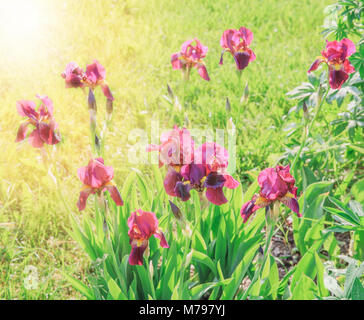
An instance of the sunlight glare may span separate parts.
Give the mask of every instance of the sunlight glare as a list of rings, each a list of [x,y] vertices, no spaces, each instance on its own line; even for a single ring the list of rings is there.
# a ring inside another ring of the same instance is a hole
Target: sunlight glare
[[[44,29],[44,13],[38,1],[30,0],[0,0],[0,49],[3,55],[10,57],[11,56],[15,59],[24,58],[28,55],[34,54],[33,49],[35,51],[40,44],[42,39],[42,33]]]

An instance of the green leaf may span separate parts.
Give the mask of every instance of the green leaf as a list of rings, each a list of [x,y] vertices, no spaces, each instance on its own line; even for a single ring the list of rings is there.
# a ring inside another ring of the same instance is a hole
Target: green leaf
[[[364,204],[364,179],[362,179],[358,181],[351,187],[351,192],[356,200],[362,204],[363,206]]]
[[[364,288],[359,279],[357,277],[354,281],[352,289],[351,296],[353,300],[364,300]]]
[[[244,203],[251,200],[251,199],[257,191],[258,191],[259,187],[257,180],[250,185],[248,189],[244,194]]]
[[[289,280],[292,275],[296,270],[296,266],[294,266],[281,280],[278,289],[278,295],[282,296],[284,295],[287,288],[289,288],[288,285]]]
[[[190,289],[191,297],[192,300],[196,300],[200,299],[203,295],[211,289],[216,287],[229,284],[232,280],[231,278],[222,281],[205,283],[203,284],[199,284]]]
[[[333,203],[340,209],[343,211],[339,211],[335,214],[337,215],[350,223],[351,223],[354,225],[360,225],[361,223],[359,216],[355,213],[349,208],[341,202],[335,198],[331,197],[329,197],[329,200]]]
[[[128,300],[128,297],[124,295],[119,287],[115,281],[111,278],[107,281],[108,288],[113,299],[116,300]]]
[[[196,263],[201,263],[205,265],[212,271],[215,276],[217,276],[217,270],[215,265],[211,259],[210,257],[209,257],[205,254],[201,252],[194,250],[192,254],[192,261]]]
[[[128,199],[129,197],[129,195],[135,182],[135,177],[136,173],[134,171],[130,171],[130,172],[125,181],[124,182],[123,187],[121,192],[123,199]]]
[[[342,298],[343,296],[343,291],[340,287],[337,282],[334,278],[330,276],[325,272],[324,275],[324,283],[326,288],[333,294],[338,298]]]
[[[352,262],[350,262],[347,268],[345,279],[344,290],[344,296],[348,298],[350,298],[352,290],[353,290],[354,283],[356,279],[360,279],[363,273],[364,263],[359,267],[357,267],[357,263],[355,260]]]
[[[249,267],[259,247],[259,244],[255,244],[246,250],[244,254],[242,259],[231,276],[232,280],[225,288],[224,286],[223,292],[221,298],[223,300],[232,300],[236,294]]]
[[[294,290],[296,285],[302,276],[305,275],[314,280],[317,273],[316,263],[315,258],[315,253],[321,246],[326,239],[328,235],[326,233],[320,241],[316,241],[312,246],[305,254],[301,259],[297,265],[296,270],[292,278],[291,285],[291,292],[293,293]]]
[[[67,280],[73,287],[73,288],[77,290],[82,294],[88,299],[91,300],[95,300],[95,297],[92,291],[93,290],[89,288],[84,284],[80,281],[70,276],[63,272],[62,273],[63,275]]]
[[[325,269],[323,264],[317,252],[315,252],[315,261],[317,269],[317,283],[320,295],[320,297],[325,297],[329,296],[330,293],[329,292],[326,288],[324,284],[324,275]]]
[[[269,255],[269,256],[262,272],[261,279],[261,284],[259,294],[260,296],[267,297],[271,296],[274,301],[277,297],[277,292],[279,285],[279,273],[277,265],[273,256]]]
[[[294,300],[313,300],[317,294],[318,290],[317,291],[317,287],[314,282],[314,281],[305,275],[302,275],[299,280],[292,293],[292,295],[291,299]]]
[[[196,229],[194,232],[193,238],[192,241],[192,247],[196,250],[202,252],[207,252],[207,246],[204,239],[198,230]]]
[[[135,267],[140,278],[141,284],[142,282],[143,289],[145,292],[145,294],[149,294],[154,298],[152,299],[156,299],[155,293],[155,289],[152,281],[150,278],[149,273],[144,265],[140,266],[135,266]]]

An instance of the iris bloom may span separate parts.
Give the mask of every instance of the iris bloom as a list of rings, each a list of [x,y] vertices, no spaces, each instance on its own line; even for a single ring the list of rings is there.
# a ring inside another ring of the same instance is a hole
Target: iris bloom
[[[46,96],[35,96],[41,100],[41,104],[36,112],[36,104],[32,101],[25,100],[17,101],[17,110],[20,115],[28,119],[20,125],[17,133],[16,142],[19,142],[25,139],[28,130],[28,126],[31,125],[35,128],[29,135],[29,141],[34,148],[41,148],[43,144],[54,145],[60,143],[60,137],[57,128],[58,126],[53,117],[53,111],[54,109],[52,101]]]
[[[104,67],[96,60],[94,60],[93,63],[86,66],[86,71],[82,70],[75,62],[70,62],[66,67],[65,71],[61,75],[65,80],[66,88],[90,87],[93,91],[97,86],[100,86],[105,96],[108,100],[113,101],[114,99],[111,92],[109,87],[106,81],[106,72]]]
[[[224,64],[223,63],[223,56],[225,52],[230,52],[236,62],[236,66],[238,70],[242,70],[248,66],[248,64],[256,59],[256,57],[254,53],[249,47],[253,39],[253,35],[252,31],[242,26],[239,30],[231,29],[225,30],[220,40],[220,44],[223,49],[220,60],[220,65]]]
[[[155,213],[143,211],[139,209],[132,213],[128,220],[128,225],[129,229],[128,234],[130,239],[130,243],[132,248],[129,257],[129,265],[143,265],[143,255],[145,251],[148,246],[148,241],[153,234],[155,237],[160,239],[160,243],[161,247],[165,248],[169,248],[168,244],[163,233],[158,227],[158,221]]]
[[[297,189],[295,186],[295,180],[289,172],[289,166],[284,167],[279,165],[274,168],[267,168],[260,173],[258,177],[258,182],[261,189],[259,194],[255,194],[252,199],[244,204],[241,210],[241,214],[245,223],[251,215],[257,210],[261,208],[266,207],[278,201],[289,207],[292,211],[296,213],[299,218],[303,215],[299,213],[299,205],[297,199]]]
[[[160,139],[161,145],[156,145],[152,144],[147,146],[147,151],[159,151],[159,165],[160,167],[164,165],[174,167],[178,172],[183,165],[192,163],[194,154],[194,141],[191,136],[189,131],[185,128],[180,129],[175,125],[172,131],[165,132],[162,134]]]
[[[172,196],[179,197],[182,201],[186,201],[190,199],[190,190],[194,189],[201,193],[206,189],[206,197],[208,201],[216,205],[221,205],[227,202],[227,200],[223,192],[223,187],[226,187],[230,189],[235,189],[240,184],[231,175],[227,174],[226,170],[228,163],[228,153],[224,148],[215,143],[205,143],[196,150],[196,156],[193,163],[182,166],[180,171],[178,172],[171,168],[169,170],[164,181],[164,186],[167,193]]]
[[[118,207],[123,205],[123,201],[117,188],[112,180],[114,175],[113,167],[109,166],[105,166],[103,158],[99,157],[101,158],[91,159],[87,166],[78,169],[78,178],[82,181],[83,185],[80,193],[77,205],[80,212],[85,209],[87,200],[90,194],[96,194],[101,195],[103,191],[108,191],[111,197]]]
[[[61,74],[65,81],[66,88],[77,88],[81,87],[81,88],[85,86],[84,82],[85,78],[84,72],[75,62],[71,62],[67,64],[65,71]]]
[[[194,39],[187,41],[182,44],[181,51],[176,53],[172,54],[171,58],[171,62],[173,69],[181,69],[189,75],[190,69],[194,67],[198,69],[199,75],[204,79],[208,81],[210,80],[204,61],[202,59],[205,57],[208,50],[208,47],[202,45],[200,41],[196,37]],[[192,45],[193,41],[197,44]]]
[[[322,56],[318,57],[312,64],[308,72],[309,73],[317,69],[320,64],[324,62],[328,65],[329,71],[329,84],[332,89],[340,89],[343,83],[348,79],[349,75],[355,71],[355,69],[347,58],[353,54],[356,50],[354,43],[350,40],[345,38],[340,41],[333,41],[331,42],[327,41],[326,48],[321,52]]]

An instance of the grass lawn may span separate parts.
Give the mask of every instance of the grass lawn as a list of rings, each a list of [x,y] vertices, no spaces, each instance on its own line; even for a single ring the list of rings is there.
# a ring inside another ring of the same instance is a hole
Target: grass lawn
[[[63,80],[60,75],[69,61],[75,61],[82,67],[96,59],[106,68],[107,79],[115,97],[113,127],[107,138],[106,161],[115,168],[115,181],[120,187],[131,165],[128,161],[128,133],[132,128],[150,129],[151,119],[159,119],[160,126],[165,129],[188,123],[189,128],[226,128],[228,120],[232,119],[238,131],[237,173],[242,181],[247,178],[247,171],[256,171],[274,163],[285,150],[284,140],[286,123],[297,115],[285,116],[295,103],[286,99],[285,94],[306,79],[306,71],[323,47],[324,41],[321,35],[325,7],[334,1],[322,0],[289,0],[189,1],[152,0],[136,1],[88,0],[34,1],[34,7],[40,12],[38,32],[26,39],[0,36],[0,58],[2,62],[0,85],[1,106],[0,111],[0,178],[0,299],[71,299],[80,297],[62,277],[62,271],[83,279],[88,269],[88,258],[68,235],[69,214],[59,199],[56,186],[42,163],[40,153],[25,143],[18,144],[14,142],[21,118],[16,111],[16,100],[35,100],[36,93],[48,95],[54,101],[56,118],[63,138],[62,143],[52,150],[51,156],[56,159],[57,173],[62,182],[61,191],[71,210],[78,215],[76,204],[81,184],[77,177],[77,168],[86,165],[91,154],[89,143],[89,125],[86,97],[81,90],[65,89]],[[223,66],[219,65],[221,49],[219,40],[224,30],[244,26],[254,31],[254,39],[251,46],[258,58],[238,78],[232,57],[226,53]],[[194,69],[187,87],[182,86],[181,72],[171,69],[170,55],[179,50],[182,43],[195,36],[210,49],[205,60],[211,81],[203,81]],[[26,290],[24,284],[29,264],[37,267],[41,282],[37,289]],[[166,101],[167,83],[179,97],[185,96],[185,104],[180,111]],[[97,90],[100,120],[104,118],[105,108],[101,91]],[[240,100],[247,82],[249,87],[249,101],[241,105]],[[227,112],[225,107],[226,97],[230,101],[231,111]],[[91,214],[90,207],[84,214]]]

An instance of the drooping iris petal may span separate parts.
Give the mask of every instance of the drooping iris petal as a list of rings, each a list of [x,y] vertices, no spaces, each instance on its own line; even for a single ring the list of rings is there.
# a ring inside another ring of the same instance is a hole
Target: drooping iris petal
[[[255,201],[251,200],[247,202],[243,204],[243,205],[240,212],[244,222],[245,223],[248,219],[257,209],[255,206]]]
[[[340,89],[342,85],[348,78],[349,77],[347,73],[343,70],[331,70],[329,73],[329,83],[331,88],[334,89]]]
[[[84,210],[86,206],[87,200],[89,196],[92,192],[92,189],[90,188],[86,188],[80,192],[79,198],[77,204],[77,206],[79,210],[80,211]]]
[[[353,73],[354,71],[355,73],[355,68],[351,65],[348,59],[347,58],[344,62],[343,67],[344,71],[349,74]]]
[[[29,141],[31,145],[35,148],[40,148],[42,147],[44,143],[39,133],[39,130],[36,128],[29,136]]]
[[[200,76],[207,81],[210,81],[210,79],[205,65],[202,65],[198,67],[198,71]]]
[[[165,236],[163,232],[159,231],[160,232],[157,232],[153,235],[157,238],[160,239],[160,246],[163,248],[169,248],[169,246],[166,240]]]
[[[148,245],[148,243],[147,241],[143,241],[141,245],[139,247],[134,241],[130,244],[132,245],[132,249],[130,254],[129,256],[129,260],[128,260],[130,265],[143,265],[143,255]]]
[[[250,62],[251,62],[255,60],[256,60],[256,56],[254,52],[249,47],[246,51],[249,53],[250,57],[249,63]]]
[[[223,65],[223,56],[225,52],[225,50],[222,50],[222,52],[220,58],[219,65]]]
[[[184,179],[191,182],[191,184],[195,185],[199,185],[201,181],[206,175],[206,169],[204,165],[200,164],[189,164],[191,165],[186,165],[181,168],[181,173]]]
[[[205,183],[204,181],[204,186],[208,188],[214,188],[214,189],[223,187],[226,180],[223,175],[219,174],[215,172],[211,172],[206,178]]]
[[[117,206],[123,206],[123,201],[121,197],[120,193],[117,187],[113,185],[107,185],[105,188],[110,194],[111,197]]]
[[[177,196],[175,189],[177,182],[183,181],[182,180],[182,175],[174,170],[175,169],[169,169],[169,170],[165,177],[164,182],[164,187],[167,194],[171,196]]]
[[[21,124],[17,132],[17,136],[15,142],[19,142],[24,140],[25,139],[28,128],[28,126],[31,124],[29,123],[31,122],[27,121],[22,123]]]
[[[296,213],[298,217],[302,217],[302,215],[299,211],[299,205],[297,199],[292,197],[285,197],[280,200],[283,204],[284,204],[294,212]]]
[[[263,198],[258,195],[254,195],[251,201],[244,203],[242,207],[240,212],[244,222],[245,223],[252,214],[259,209],[263,208],[268,206],[271,202],[266,199]]]
[[[222,187],[218,187],[216,188],[207,188],[206,191],[206,198],[212,203],[216,205],[221,205],[228,202],[223,192],[223,191]]]
[[[178,197],[183,201],[187,201],[189,200],[191,196],[190,193],[191,188],[190,184],[188,184],[181,182],[177,182],[175,187],[174,191],[177,197]]]
[[[175,53],[171,55],[171,60],[172,68],[176,70],[179,69],[180,69],[184,66],[183,65],[179,58],[180,57],[180,53]]]
[[[61,140],[59,134],[55,132],[56,125],[53,121],[49,124],[41,122],[38,127],[40,137],[44,142],[45,143],[49,145],[53,145],[59,143]]]
[[[113,101],[114,99],[114,98],[109,87],[106,83],[103,83],[99,86],[101,86],[102,91],[104,95],[108,100]]]
[[[317,70],[317,69],[319,66],[324,60],[320,58],[318,59],[317,59],[313,62],[308,71],[308,73],[312,72],[313,71]]]
[[[248,66],[250,59],[251,56],[250,55],[248,52],[236,52],[234,55],[234,57],[237,67],[238,70],[242,70],[246,68]]]
[[[225,174],[224,177],[226,181],[225,180],[224,187],[226,187],[230,189],[234,189],[238,187],[240,183],[231,176],[232,175]]]

